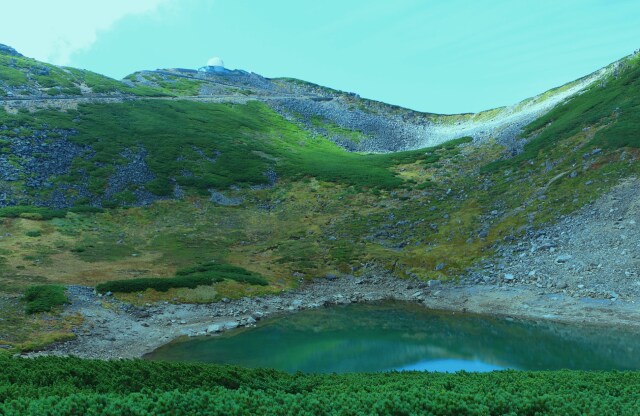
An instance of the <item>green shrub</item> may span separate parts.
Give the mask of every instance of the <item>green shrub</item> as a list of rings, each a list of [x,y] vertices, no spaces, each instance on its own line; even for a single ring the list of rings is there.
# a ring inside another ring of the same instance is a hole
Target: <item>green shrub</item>
[[[39,111],[37,118],[30,114],[5,114],[0,119],[0,123],[12,128],[40,129],[44,125],[73,129],[78,133],[68,137],[72,142],[92,148],[93,154],[90,159],[79,157],[75,159],[69,173],[58,179],[62,182],[73,183],[88,182],[88,190],[102,196],[115,167],[128,162],[121,156],[126,149],[144,149],[147,154],[145,160],[155,177],[144,185],[147,190],[159,196],[172,196],[175,183],[195,194],[207,194],[210,189],[227,189],[233,185],[244,187],[269,184],[266,172],[275,172],[278,178],[300,180],[311,176],[321,181],[345,184],[363,188],[391,189],[403,185],[403,180],[391,170],[395,165],[424,160],[427,164],[439,158],[439,153],[447,152],[472,139],[460,138],[432,148],[388,154],[363,154],[348,152],[324,137],[313,137],[306,131],[282,117],[263,103],[250,102],[245,105],[202,103],[185,101],[140,100],[132,102],[82,105],[75,111],[64,113],[51,110]],[[113,208],[121,204],[117,200],[103,202],[103,206]],[[83,71],[76,76],[87,76]]]
[[[101,293],[110,292],[128,293],[141,291],[152,289],[163,292],[173,288],[195,288],[198,286],[209,285],[226,279],[248,284],[265,286],[269,283],[258,274],[250,272],[242,268],[226,264],[212,263],[206,263],[204,264],[178,270],[177,276],[169,278],[160,278],[152,277],[109,281],[97,285],[96,290]]]
[[[256,273],[251,272],[243,268],[227,264],[212,262],[208,262],[187,268],[180,269],[175,273],[179,276],[215,276],[224,279],[234,280],[242,283],[246,283],[254,285],[259,285],[266,286],[268,283],[263,277]]]
[[[44,207],[24,206],[14,206],[12,207],[8,207],[0,208],[0,218],[21,218],[33,220],[49,220],[55,218],[64,218],[68,212],[81,213],[97,213],[105,211],[101,208],[89,206],[78,206],[65,209],[52,209]]]
[[[161,292],[165,292],[173,288],[195,288],[202,285],[209,285],[224,280],[221,278],[217,279],[213,277],[201,276],[190,276],[188,277],[158,278],[151,277],[147,278],[140,278],[125,280],[116,280],[103,283],[97,285],[96,290],[101,293],[110,292],[128,293],[142,291],[149,289],[153,289]]]
[[[11,218],[18,218],[18,217],[36,220],[48,220],[54,218],[63,218],[67,215],[65,210],[58,210],[41,207],[23,206],[16,206],[12,207],[8,207],[0,208],[0,217]]]
[[[23,299],[26,303],[26,307],[25,309],[28,314],[32,314],[42,312],[49,312],[56,307],[61,306],[67,302],[67,298],[64,287],[59,285],[39,285],[37,286],[31,286],[25,291]]]
[[[30,230],[25,233],[26,236],[31,237],[37,237],[41,236],[41,231],[37,230]]]
[[[335,374],[289,374],[269,369],[254,369],[206,364],[155,362],[139,360],[120,360],[104,361],[57,357],[40,357],[32,359],[11,358],[0,354],[0,415],[153,414],[191,415],[196,414],[229,415],[365,415],[548,415],[640,415],[640,372],[541,371],[537,372],[503,371],[484,373],[454,373],[406,372]]]
[[[99,213],[104,212],[104,209],[98,207],[88,206],[84,206],[80,205],[82,206],[77,206],[69,208],[70,213],[71,212],[78,213]]]

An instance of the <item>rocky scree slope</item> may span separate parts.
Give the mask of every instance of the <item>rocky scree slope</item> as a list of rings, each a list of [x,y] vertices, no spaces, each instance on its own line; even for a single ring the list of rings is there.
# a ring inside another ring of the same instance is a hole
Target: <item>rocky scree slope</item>
[[[262,100],[289,120],[297,123],[316,134],[328,138],[347,150],[365,152],[384,152],[410,150],[437,145],[446,141],[462,137],[472,137],[477,141],[495,139],[504,144],[513,146],[514,140],[525,126],[558,104],[580,92],[607,75],[615,71],[620,62],[616,62],[590,75],[511,106],[485,111],[477,114],[443,115],[418,112],[362,98],[355,94],[340,91],[291,78],[268,79],[256,74],[238,70],[221,74],[179,69],[138,72],[125,79],[132,85],[140,85],[158,88],[175,88],[180,85],[184,92],[194,93],[196,86],[198,95],[205,96],[213,95]]]
[[[498,249],[496,258],[482,262],[479,268],[465,279],[476,284],[499,284],[507,286],[528,285],[548,293],[562,294],[579,299],[598,299],[602,301],[631,300],[640,300],[640,197],[637,192],[640,181],[636,178],[629,178],[593,203],[587,205],[572,215],[564,216],[555,224],[529,232],[517,240]]]

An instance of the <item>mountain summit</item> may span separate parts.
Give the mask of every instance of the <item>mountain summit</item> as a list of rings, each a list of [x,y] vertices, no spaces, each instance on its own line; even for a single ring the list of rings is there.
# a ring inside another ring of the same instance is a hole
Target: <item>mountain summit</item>
[[[632,55],[578,80],[510,106],[474,114],[442,115],[416,112],[295,79],[266,77],[240,70],[217,72],[177,69],[134,72],[120,82],[89,71],[52,65],[6,52],[0,54],[0,246],[0,276],[6,293],[19,293],[33,282],[47,283],[49,299],[65,299],[56,283],[85,286],[69,291],[80,300],[95,287],[133,303],[178,302],[207,303],[225,298],[277,294],[323,277],[326,282],[340,281],[349,293],[364,295],[369,277],[399,277],[383,288],[420,300],[449,280],[487,288],[487,297],[507,286],[571,299],[583,296],[631,299],[640,287],[613,276],[613,269],[634,276],[629,242],[603,230],[589,247],[611,247],[613,237],[619,250],[593,251],[611,273],[580,274],[584,280],[572,277],[573,270],[602,270],[586,261],[586,253],[556,252],[556,247],[575,247],[563,235],[586,241],[578,227],[599,230],[631,226],[630,211],[606,202],[609,194],[633,207],[637,202],[629,191],[640,171],[640,56]],[[18,315],[17,306],[0,298],[0,306]],[[533,254],[554,262],[552,266],[527,260]]]

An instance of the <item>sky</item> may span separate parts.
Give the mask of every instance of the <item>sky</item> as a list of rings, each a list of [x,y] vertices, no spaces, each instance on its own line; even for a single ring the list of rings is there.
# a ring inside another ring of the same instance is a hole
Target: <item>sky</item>
[[[51,63],[88,69],[119,79],[137,70],[164,68],[199,68],[215,55],[221,57],[228,68],[239,68],[269,77],[292,77],[359,94],[364,97],[423,111],[438,113],[474,112],[512,104],[590,73],[640,48],[640,0],[324,0],[320,2],[292,0],[32,0],[23,2],[0,0],[2,15],[14,17],[3,20],[0,26],[0,42],[12,46],[25,55]]]

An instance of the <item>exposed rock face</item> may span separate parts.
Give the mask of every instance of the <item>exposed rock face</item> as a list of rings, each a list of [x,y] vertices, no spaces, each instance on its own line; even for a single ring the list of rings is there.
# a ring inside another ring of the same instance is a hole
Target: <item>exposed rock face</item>
[[[26,205],[45,206],[58,209],[72,206],[82,199],[86,205],[99,206],[111,201],[120,193],[127,189],[135,188],[131,201],[115,201],[138,205],[147,205],[161,198],[144,189],[144,185],[155,178],[145,161],[146,153],[145,148],[135,151],[127,150],[120,156],[127,161],[123,164],[114,164],[114,172],[108,179],[104,194],[99,195],[92,193],[82,172],[74,172],[81,177],[74,183],[57,182],[56,177],[71,174],[74,161],[81,160],[91,161],[94,154],[93,148],[74,143],[71,139],[77,132],[70,129],[51,129],[33,130],[26,136],[8,137],[6,127],[0,125],[0,139],[9,143],[10,154],[0,154],[0,207],[16,205]]]
[[[126,164],[116,166],[114,174],[108,179],[108,186],[104,194],[104,200],[111,200],[115,195],[125,190],[132,185],[136,188],[134,193],[135,199],[133,202],[137,205],[147,205],[161,198],[144,189],[144,185],[155,178],[155,176],[148,166],[145,159],[147,154],[146,149],[141,149],[135,152],[128,149],[120,155],[127,160]]]
[[[87,148],[73,143],[67,139],[74,134],[73,130],[58,129],[46,130],[35,130],[29,136],[8,138],[3,135],[4,130],[0,129],[0,140],[4,139],[10,143],[11,158],[7,154],[0,155],[0,181],[4,181],[5,185],[0,193],[0,207],[17,204],[31,204],[59,208],[72,205],[75,199],[86,197],[88,192],[85,186],[61,187],[51,181],[56,175],[64,175],[68,173],[75,158],[83,156],[88,152]],[[44,194],[40,197],[32,197],[29,193],[38,194],[40,189],[52,189],[51,193]],[[24,181],[24,187],[17,191],[11,185],[19,181]],[[50,139],[55,136],[55,140]]]
[[[0,44],[0,54],[10,55],[11,56],[22,57],[23,55],[19,53],[13,48],[9,46],[2,44]]]
[[[221,192],[213,190],[211,190],[211,196],[210,200],[215,203],[219,205],[226,206],[237,206],[242,204],[243,199],[239,197],[231,197],[227,196]]]

